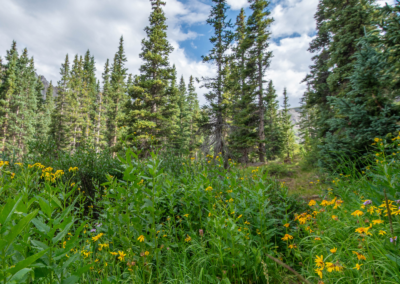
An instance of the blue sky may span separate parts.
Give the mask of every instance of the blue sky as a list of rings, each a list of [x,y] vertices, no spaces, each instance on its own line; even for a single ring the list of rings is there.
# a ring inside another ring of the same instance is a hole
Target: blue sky
[[[141,49],[141,41],[145,36],[144,29],[148,22],[151,6],[149,0],[121,0],[117,1],[105,0],[65,0],[61,1],[47,0],[2,0],[0,12],[0,56],[4,57],[11,44],[12,40],[16,40],[20,50],[27,47],[30,55],[34,56],[37,72],[55,83],[59,80],[59,69],[67,53],[71,56],[78,54],[82,55],[89,49],[96,59],[97,75],[100,79],[106,59],[112,59],[117,49],[120,35],[124,36],[127,59],[127,67],[130,73],[137,74],[141,63],[139,56]],[[275,21],[271,28],[272,36],[270,48],[274,56],[265,79],[273,81],[280,98],[284,87],[287,87],[291,106],[297,106],[306,86],[300,83],[309,70],[312,55],[306,50],[315,33],[314,15],[319,0],[271,0],[270,11]],[[213,34],[211,27],[206,24],[211,4],[211,0],[166,0],[165,12],[168,19],[168,38],[175,49],[170,58],[171,64],[175,64],[179,75],[183,75],[187,82],[190,75],[195,77],[212,76],[215,72],[214,67],[201,61],[201,56],[207,54],[210,49],[209,37]],[[244,7],[248,16],[249,12],[247,0],[226,0],[230,6],[229,15],[234,23],[240,8]],[[202,104],[207,103],[204,97],[205,89],[198,89],[199,99]]]

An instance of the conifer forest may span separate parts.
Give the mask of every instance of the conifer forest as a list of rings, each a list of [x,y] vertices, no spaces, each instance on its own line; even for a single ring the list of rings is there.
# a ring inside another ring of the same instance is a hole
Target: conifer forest
[[[0,284],[33,283],[43,284],[106,283],[233,283],[308,283],[322,284],[345,283],[400,283],[400,47],[400,0],[383,5],[377,0],[319,0],[314,19],[316,29],[308,48],[313,60],[308,73],[299,84],[306,86],[298,108],[290,108],[291,95],[285,87],[279,94],[270,75],[274,57],[271,0],[248,0],[248,6],[235,13],[226,0],[211,0],[206,27],[212,31],[209,51],[202,55],[202,63],[212,67],[215,73],[198,76],[179,73],[171,57],[174,48],[169,39],[166,12],[169,0],[147,0],[151,9],[141,46],[139,58],[128,58],[123,34],[115,45],[115,55],[106,60],[100,79],[97,75],[96,58],[89,48],[85,54],[66,54],[59,68],[58,81],[45,84],[43,75],[37,73],[34,55],[14,41],[0,60]],[[129,60],[140,60],[140,70],[127,70]],[[295,110],[300,117],[296,120],[292,119]]]

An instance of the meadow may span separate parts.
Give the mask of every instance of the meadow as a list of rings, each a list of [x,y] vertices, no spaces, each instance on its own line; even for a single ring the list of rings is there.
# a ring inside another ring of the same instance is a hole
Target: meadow
[[[0,283],[250,283],[400,283],[399,234],[399,211],[398,181],[400,174],[398,152],[400,137],[374,140],[376,151],[369,167],[359,169],[349,164],[337,173],[310,182],[320,197],[306,202],[295,194],[290,194],[286,185],[274,177],[266,167],[243,168],[231,160],[226,168],[221,156],[187,157],[154,151],[147,159],[138,151],[128,148],[115,161],[106,153],[96,153],[93,149],[85,148],[72,155],[65,153],[57,153],[52,146],[36,145],[37,149],[20,161],[4,156],[0,163]]]

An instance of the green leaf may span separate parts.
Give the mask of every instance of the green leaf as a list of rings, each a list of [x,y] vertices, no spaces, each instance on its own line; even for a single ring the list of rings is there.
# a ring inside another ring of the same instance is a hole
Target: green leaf
[[[69,260],[65,261],[62,267],[62,269],[64,269],[68,268],[68,266],[72,263],[78,258],[79,258],[80,254],[78,253],[77,253],[73,255],[69,258],[67,259]]]
[[[50,227],[49,227],[38,219],[36,218],[35,217],[32,221],[32,222],[38,230],[46,234],[50,231]]]
[[[19,222],[16,226],[12,227],[8,234],[6,238],[6,242],[0,245],[0,252],[4,247],[8,247],[17,237],[29,222],[37,215],[38,211],[39,210],[36,210],[26,216],[21,220]]]
[[[38,199],[38,201],[40,205],[40,207],[43,213],[47,215],[48,218],[51,218],[52,212],[52,210],[49,204],[48,205],[48,201],[43,198],[39,196]]]
[[[64,230],[61,231],[57,236],[52,239],[52,243],[55,244],[59,242],[69,231],[69,230],[72,226],[74,222],[73,220],[72,222],[68,223],[69,224],[65,226]]]
[[[25,275],[31,271],[33,270],[31,269],[25,268],[19,271],[10,279],[8,281],[12,282],[15,281],[15,283],[19,283],[23,278]]]
[[[63,209],[62,205],[60,201],[56,196],[53,196],[51,197],[53,202],[61,209]]]
[[[11,218],[12,215],[15,211],[18,205],[21,201],[23,198],[23,196],[21,196],[17,201],[13,200],[8,200],[6,204],[3,208],[0,215],[0,223],[3,226],[7,224]]]
[[[45,250],[49,248],[47,245],[42,242],[35,240],[31,240],[31,242],[33,245],[37,247]]]
[[[43,251],[31,256],[27,258],[22,261],[19,262],[15,265],[16,266],[5,271],[6,276],[8,274],[14,275],[19,271],[25,268],[34,262],[45,254],[48,250],[47,248],[47,250],[43,250]],[[0,281],[4,279],[4,273],[1,277],[0,275]]]
[[[60,283],[63,284],[75,284],[80,278],[82,274],[88,271],[93,264],[90,264],[80,269],[75,273],[71,276],[66,279],[65,279]]]
[[[74,207],[75,203],[76,203],[79,197],[80,196],[78,196],[67,209],[63,211],[63,212],[54,222],[55,225],[59,224],[65,217],[66,216],[67,216]]]

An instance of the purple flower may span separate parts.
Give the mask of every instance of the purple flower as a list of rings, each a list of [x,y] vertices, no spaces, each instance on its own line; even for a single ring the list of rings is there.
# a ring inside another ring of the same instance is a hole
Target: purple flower
[[[102,223],[100,223],[95,226],[99,227],[102,226]]]
[[[96,229],[91,229],[90,233],[91,232],[96,232]]]
[[[399,204],[400,202],[400,200],[396,200],[396,203]]]
[[[396,236],[392,238],[390,238],[390,242],[393,243],[395,241],[397,241],[397,236]]]
[[[371,200],[367,200],[362,204],[364,205],[368,205],[372,204],[372,201]]]

